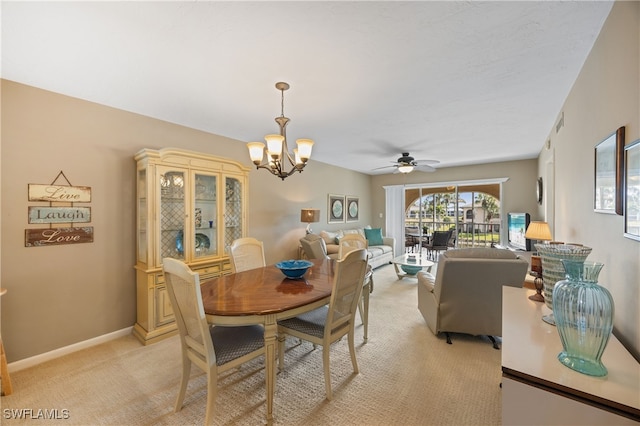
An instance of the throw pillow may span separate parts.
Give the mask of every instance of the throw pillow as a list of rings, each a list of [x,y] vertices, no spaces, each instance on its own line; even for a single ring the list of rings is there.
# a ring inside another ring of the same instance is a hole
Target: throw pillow
[[[336,240],[338,233],[331,232],[325,231],[321,231],[319,235],[324,240],[326,244],[337,244]]]
[[[370,246],[379,245],[383,245],[383,239],[382,235],[381,228],[374,228],[372,229],[364,229],[365,236]]]

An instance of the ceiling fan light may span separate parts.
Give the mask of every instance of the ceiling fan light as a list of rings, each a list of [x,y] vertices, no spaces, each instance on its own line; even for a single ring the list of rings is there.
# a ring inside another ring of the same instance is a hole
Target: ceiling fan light
[[[412,172],[414,168],[414,166],[410,165],[402,165],[398,167],[398,171],[401,173],[405,173],[406,174]]]

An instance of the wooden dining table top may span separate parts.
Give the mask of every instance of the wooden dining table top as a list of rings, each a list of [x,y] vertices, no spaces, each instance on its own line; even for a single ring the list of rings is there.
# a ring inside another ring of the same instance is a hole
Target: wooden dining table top
[[[205,281],[201,283],[201,288],[204,310],[207,315],[226,316],[257,315],[265,315],[282,312],[312,303],[327,298],[331,295],[335,265],[335,259],[318,259],[310,261],[314,264],[301,279],[289,279],[274,265],[267,266],[222,276]]]

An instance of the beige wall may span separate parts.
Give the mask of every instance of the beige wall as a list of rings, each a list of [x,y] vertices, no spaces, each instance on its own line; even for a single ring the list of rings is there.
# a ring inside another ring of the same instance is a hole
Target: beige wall
[[[1,226],[1,285],[9,290],[2,298],[2,335],[10,363],[131,326],[135,323],[135,278],[133,266],[135,261],[135,171],[134,154],[142,148],[176,147],[228,157],[250,166],[245,143],[8,81],[2,80],[2,99]],[[321,223],[314,224],[314,229],[328,228],[326,221],[327,192],[360,196],[361,220],[354,225],[368,225],[370,206],[370,176],[312,161],[304,172],[282,181],[263,171],[251,170],[249,178],[249,234],[265,241],[266,261],[272,263],[297,256],[297,240],[303,235],[306,224],[300,223],[300,207],[321,208]],[[91,187],[94,243],[32,248],[24,248],[24,230],[29,227],[27,220],[27,184],[32,183],[51,183],[61,170],[73,185]],[[265,117],[265,134],[269,129],[269,118]]]
[[[237,141],[3,80],[2,85],[1,233],[1,285],[10,291],[2,299],[2,334],[10,363],[130,326],[135,322],[134,242],[134,153],[143,148],[179,147],[224,156],[248,164],[246,147]],[[554,222],[555,238],[593,246],[591,259],[605,262],[600,282],[611,290],[616,304],[615,333],[640,359],[640,243],[622,237],[622,217],[592,212],[593,175],[593,146],[621,125],[626,126],[627,144],[640,137],[640,68],[640,2],[617,2],[563,109],[565,125],[558,134],[550,128],[551,148],[541,152],[537,166],[535,160],[442,169],[433,174],[392,175],[371,177],[313,161],[305,172],[282,182],[260,170],[249,173],[249,234],[265,241],[268,263],[294,256],[305,226],[299,222],[300,207],[321,208],[321,222],[312,226],[316,230],[346,227],[326,224],[327,192],[360,196],[362,220],[356,225],[384,226],[384,192],[382,185],[508,177],[503,198],[504,209],[532,211],[532,217]],[[27,183],[50,183],[61,169],[73,184],[93,187],[92,211],[95,243],[42,248],[24,248],[24,230],[27,226]],[[534,200],[534,183],[537,176],[548,178],[555,174],[555,186],[547,186],[545,203],[539,208]],[[266,133],[270,122],[265,118]]]
[[[640,242],[623,237],[623,216],[597,213],[593,212],[594,162],[594,146],[621,126],[625,126],[627,145],[640,138],[640,2],[616,2],[604,27],[558,116],[564,113],[564,126],[556,134],[555,123],[548,136],[550,147],[543,150],[539,158],[539,173],[543,176],[548,173],[555,174],[554,199],[555,210],[551,211],[543,205],[539,215],[553,216],[555,220],[555,239],[562,241],[580,242],[594,249],[588,258],[605,264],[598,280],[611,291],[615,304],[614,333],[640,360]]]

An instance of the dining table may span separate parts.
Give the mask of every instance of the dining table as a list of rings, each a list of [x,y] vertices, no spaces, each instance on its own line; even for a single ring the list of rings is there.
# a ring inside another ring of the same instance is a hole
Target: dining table
[[[253,324],[260,324],[264,327],[265,355],[265,373],[267,408],[266,416],[267,424],[273,424],[273,405],[276,374],[277,322],[318,308],[329,303],[334,278],[335,260],[331,259],[310,260],[313,264],[300,279],[289,279],[274,265],[267,266],[226,275],[203,281],[201,287],[203,306],[208,322],[214,325],[237,326]]]

